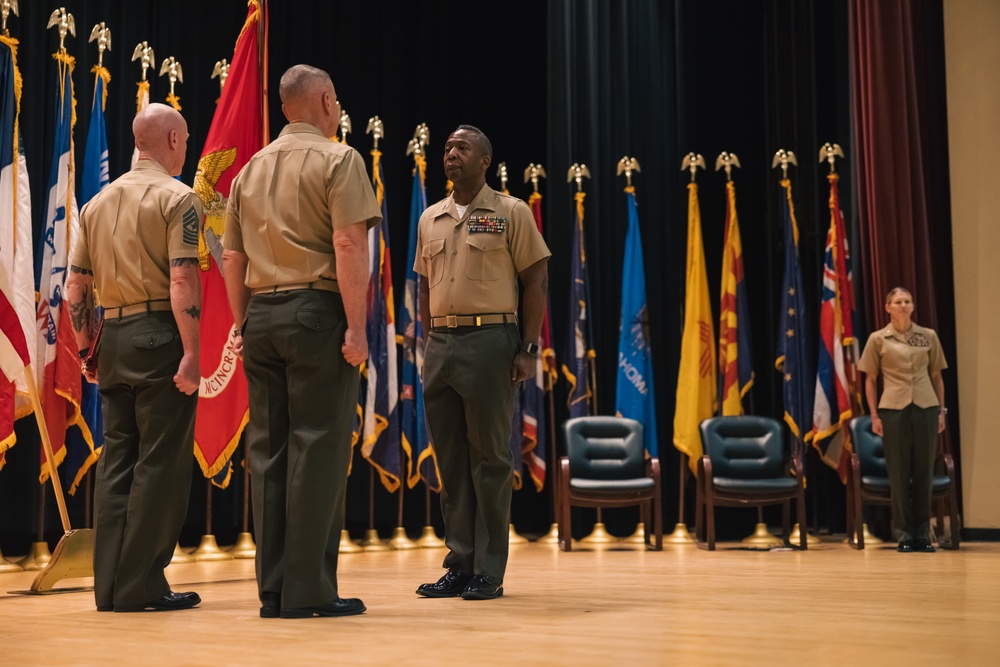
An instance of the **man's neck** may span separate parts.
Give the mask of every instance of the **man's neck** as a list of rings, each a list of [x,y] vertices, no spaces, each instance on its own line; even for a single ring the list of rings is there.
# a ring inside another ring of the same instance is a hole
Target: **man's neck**
[[[465,185],[454,184],[452,196],[456,204],[466,206],[472,203],[472,201],[485,184],[485,179],[484,179],[473,184]]]

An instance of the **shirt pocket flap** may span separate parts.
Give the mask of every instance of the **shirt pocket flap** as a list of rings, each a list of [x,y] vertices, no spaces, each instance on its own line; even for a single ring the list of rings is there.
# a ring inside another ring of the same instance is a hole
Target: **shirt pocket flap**
[[[501,234],[487,233],[479,233],[477,234],[469,234],[467,237],[467,244],[485,252],[502,249],[506,247],[506,240],[505,235]]]
[[[425,260],[443,252],[445,248],[446,239],[442,237],[427,240],[423,245],[421,249],[421,255]]]

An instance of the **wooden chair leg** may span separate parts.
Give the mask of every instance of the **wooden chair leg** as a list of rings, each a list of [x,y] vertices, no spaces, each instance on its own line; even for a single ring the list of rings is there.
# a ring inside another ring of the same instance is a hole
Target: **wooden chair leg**
[[[959,549],[961,539],[960,534],[961,527],[959,521],[957,500],[954,482],[950,485],[948,496],[949,514],[950,514],[949,549]]]
[[[663,516],[662,502],[660,490],[658,486],[654,493],[654,498],[652,502],[652,516],[654,525],[655,543],[654,550],[658,551],[662,551],[663,545]]]
[[[714,490],[710,487],[710,483],[706,481],[704,484],[705,492],[705,508],[706,522],[708,550],[712,551],[715,550],[715,536],[714,507]]]
[[[704,508],[704,495],[702,485],[702,480],[700,477],[695,480],[696,488],[695,528],[695,537],[697,545],[701,546],[705,543]]]

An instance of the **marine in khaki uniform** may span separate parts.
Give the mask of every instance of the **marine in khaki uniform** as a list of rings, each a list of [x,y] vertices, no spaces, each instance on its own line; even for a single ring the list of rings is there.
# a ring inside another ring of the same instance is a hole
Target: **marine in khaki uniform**
[[[367,357],[366,298],[368,279],[367,229],[382,220],[362,159],[354,149],[328,139],[335,133],[341,116],[334,87],[327,72],[299,64],[284,73],[280,83],[281,105],[289,123],[274,142],[255,154],[232,184],[223,243],[224,276],[235,322],[242,323],[235,346],[242,351],[249,388],[250,418],[247,439],[257,545],[256,567],[262,617],[294,618],[359,614],[367,609],[359,598],[339,598],[336,575],[354,416],[359,393],[359,364]]]
[[[899,552],[920,551],[931,552],[935,550],[930,541],[929,519],[931,514],[933,470],[937,449],[937,436],[946,426],[942,371],[948,367],[939,340],[934,330],[916,325],[911,318],[913,308],[912,295],[905,288],[895,288],[887,294],[885,308],[891,319],[890,325],[870,335],[857,368],[866,374],[866,397],[872,421],[872,431],[883,437],[887,470],[890,482],[892,522]],[[877,401],[877,378],[880,373],[883,379],[883,394]]]
[[[196,592],[172,593],[163,571],[172,556],[185,517],[190,489],[194,421],[200,377],[198,368],[201,291],[197,257],[198,226],[203,212],[201,202],[191,189],[173,178],[183,168],[188,136],[186,123],[178,112],[163,104],[151,104],[137,115],[132,126],[140,158],[134,168],[103,189],[81,211],[81,232],[74,250],[65,291],[81,353],[89,348],[94,338],[94,291],[105,308],[97,372],[87,372],[88,380],[99,381],[104,413],[105,443],[98,463],[95,509],[94,589],[98,611],[184,610],[201,602]]]
[[[435,583],[422,584],[415,592],[428,597],[462,597],[466,599],[491,599],[501,596],[508,553],[509,517],[513,472],[509,444],[516,384],[534,376],[537,345],[523,341],[536,341],[540,335],[547,289],[547,261],[550,254],[528,206],[521,200],[496,192],[486,185],[485,175],[492,159],[492,148],[486,136],[475,127],[463,125],[450,135],[445,146],[444,170],[455,186],[451,196],[426,209],[419,222],[414,270],[422,275],[421,314],[424,330],[429,333],[425,346],[423,376],[426,413],[443,486],[441,497],[448,552],[443,564],[449,571]],[[523,337],[518,331],[518,278],[524,286]]]

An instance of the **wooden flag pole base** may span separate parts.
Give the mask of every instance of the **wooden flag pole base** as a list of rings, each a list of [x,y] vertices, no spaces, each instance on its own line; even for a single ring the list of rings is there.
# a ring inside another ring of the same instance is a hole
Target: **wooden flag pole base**
[[[59,542],[50,560],[43,570],[37,575],[30,588],[31,594],[51,591],[54,584],[62,579],[93,576],[93,557],[94,535],[93,529],[72,530],[59,478],[54,463],[54,456],[33,373],[30,364],[25,366],[24,374],[48,465],[50,481],[55,495],[65,533]]]

